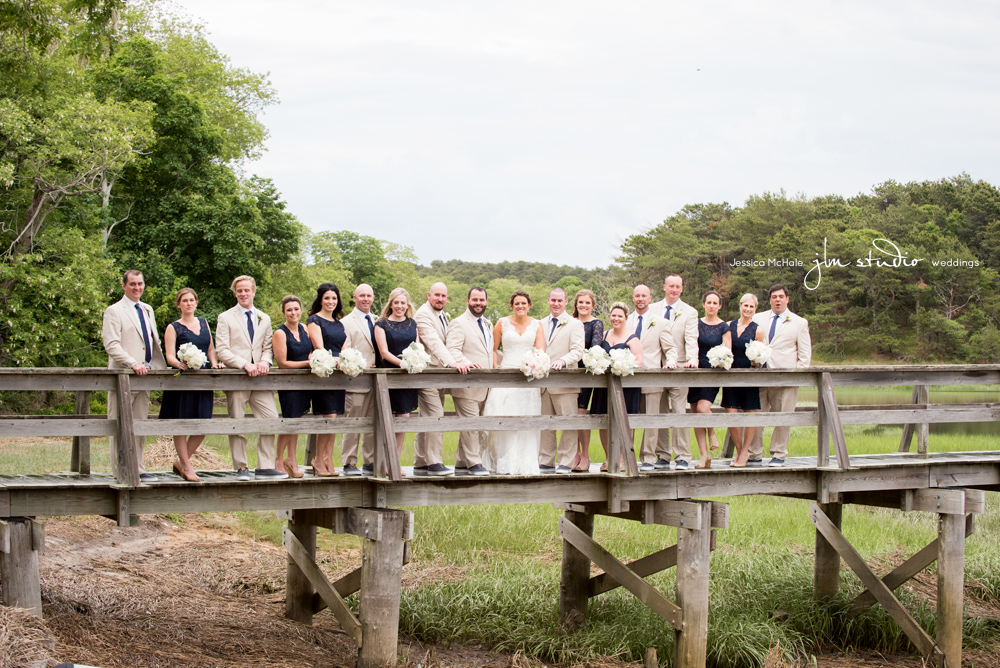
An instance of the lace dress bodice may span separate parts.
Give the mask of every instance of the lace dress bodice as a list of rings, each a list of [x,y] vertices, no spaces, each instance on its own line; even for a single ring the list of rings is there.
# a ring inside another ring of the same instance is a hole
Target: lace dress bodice
[[[502,336],[501,341],[503,353],[503,358],[499,368],[519,368],[523,358],[533,350],[539,321],[535,319],[531,321],[523,334],[518,334],[513,324],[506,318],[502,318],[500,322],[502,327]]]

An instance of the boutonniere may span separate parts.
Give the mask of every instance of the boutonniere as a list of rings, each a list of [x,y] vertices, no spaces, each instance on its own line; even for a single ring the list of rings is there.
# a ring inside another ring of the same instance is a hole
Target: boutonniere
[[[790,315],[786,314],[783,320],[784,323],[789,323],[791,319],[790,320]]]
[[[647,329],[653,328],[656,324],[656,319],[651,317],[647,325]]]
[[[563,314],[557,318],[557,329],[562,327],[566,325],[568,321],[567,315]]]

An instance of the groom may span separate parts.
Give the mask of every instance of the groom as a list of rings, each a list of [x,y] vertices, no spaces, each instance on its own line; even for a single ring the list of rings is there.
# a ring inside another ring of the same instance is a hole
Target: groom
[[[584,354],[585,328],[580,321],[566,314],[567,297],[564,289],[556,287],[550,293],[548,299],[550,314],[540,321],[546,340],[546,350],[550,357],[552,370],[556,371],[575,366]],[[539,469],[542,474],[566,474],[571,472],[570,466],[576,449],[577,431],[563,430],[559,441],[557,462],[556,434],[554,430],[541,431],[539,455]],[[576,415],[578,388],[551,387],[541,390],[541,415]]]
[[[492,368],[492,325],[484,315],[488,301],[487,293],[484,287],[475,286],[469,290],[467,298],[467,310],[449,324],[446,336],[446,346],[454,361],[471,369]],[[460,435],[456,457],[455,476],[468,475],[485,476],[490,474],[481,463],[482,440],[485,436],[484,432],[462,431]],[[473,387],[452,387],[451,392],[457,414],[462,417],[481,417],[489,388]]]

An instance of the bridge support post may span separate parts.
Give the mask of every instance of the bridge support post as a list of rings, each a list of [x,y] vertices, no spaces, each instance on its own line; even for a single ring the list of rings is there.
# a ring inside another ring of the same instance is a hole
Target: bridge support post
[[[937,644],[944,656],[946,668],[961,668],[962,660],[963,603],[964,589],[964,554],[966,531],[966,515],[962,514],[939,514],[937,624]]]
[[[285,616],[289,619],[308,625],[312,625],[314,588],[308,577],[298,565],[293,557],[289,554],[286,575],[286,609]],[[302,546],[309,559],[315,562],[316,542],[316,526],[308,520],[309,511],[303,510],[293,510],[289,523],[289,530]]]
[[[40,589],[38,554],[43,551],[44,535],[43,525],[30,518],[19,517],[0,522],[0,587],[2,587],[2,605],[27,609],[39,618],[43,616]]]
[[[829,601],[835,597],[839,588],[840,556],[837,551],[818,529],[816,531],[814,573],[814,598],[818,601]],[[842,503],[827,503],[818,505],[838,530],[842,527]]]
[[[359,606],[362,643],[360,647],[357,664],[357,668],[381,668],[388,665],[395,665],[397,661],[398,633],[402,570],[404,559],[404,541],[410,537],[406,533],[411,530],[410,512],[397,510],[378,511],[381,516],[381,537],[376,539],[366,537],[363,541],[363,557]]]
[[[560,588],[559,613],[560,622],[569,631],[575,630],[584,624],[586,619],[590,594],[590,572],[591,560],[568,541],[563,539],[563,549]],[[587,512],[566,511],[564,515],[567,521],[574,525],[589,537],[593,538],[594,515]]]
[[[676,599],[681,611],[681,625],[675,632],[675,665],[679,668],[704,668],[706,664],[709,598],[709,570],[712,541],[711,517],[712,502],[699,502],[703,511],[697,521],[681,521],[677,531]]]

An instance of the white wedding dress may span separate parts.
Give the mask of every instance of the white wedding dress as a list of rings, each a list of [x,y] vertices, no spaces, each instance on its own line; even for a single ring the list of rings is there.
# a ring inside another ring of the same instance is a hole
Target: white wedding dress
[[[537,431],[489,431],[486,448],[482,458],[483,465],[492,472],[498,474],[539,475],[538,458],[541,432]],[[485,403],[483,414],[489,416],[537,416],[541,414],[540,389],[530,387],[522,389],[491,388]],[[533,350],[539,320],[533,320],[520,336],[506,317],[499,321],[502,326],[503,359],[499,368],[519,368],[524,356]]]

